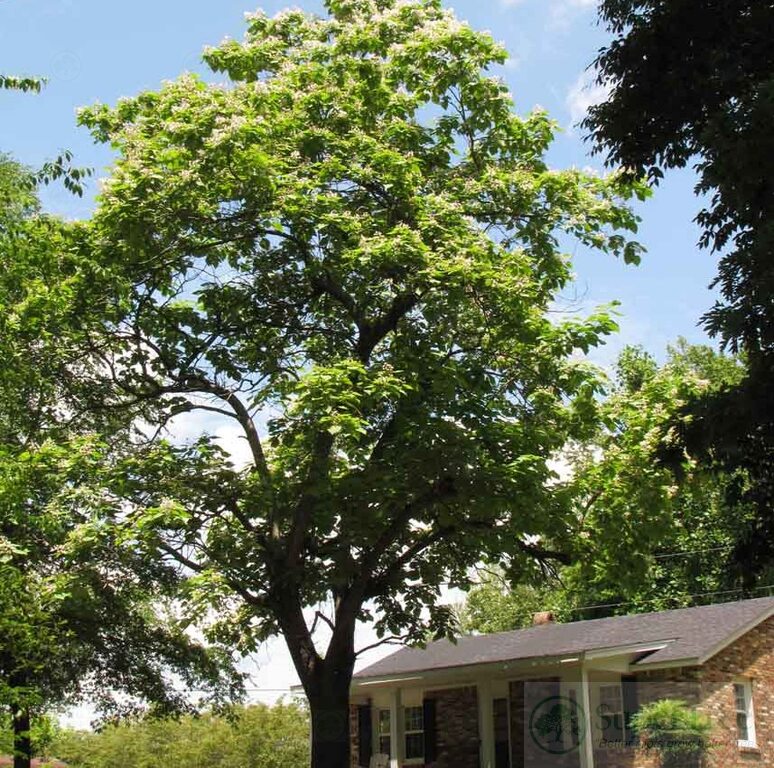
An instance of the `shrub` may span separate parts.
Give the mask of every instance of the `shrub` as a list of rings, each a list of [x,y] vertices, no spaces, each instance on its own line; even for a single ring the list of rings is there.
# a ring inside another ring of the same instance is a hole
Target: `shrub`
[[[306,710],[294,704],[279,704],[272,707],[259,704],[235,710],[232,721],[209,713],[199,717],[184,717],[178,720],[147,720],[108,727],[98,733],[70,731],[63,732],[56,747],[58,756],[64,759],[71,768],[157,768],[162,765],[178,768],[304,768],[308,765],[309,737],[309,724]]]
[[[706,715],[693,709],[684,701],[673,699],[664,699],[644,706],[632,719],[632,724],[640,736],[641,743],[645,748],[654,749],[660,754],[663,766],[693,765],[697,764],[710,747],[711,721]]]

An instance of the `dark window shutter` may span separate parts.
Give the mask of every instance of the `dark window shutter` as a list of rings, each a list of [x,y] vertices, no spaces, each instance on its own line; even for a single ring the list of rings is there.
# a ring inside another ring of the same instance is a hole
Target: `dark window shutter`
[[[368,768],[372,754],[372,725],[371,706],[367,704],[358,706],[358,755],[359,765]]]
[[[631,724],[631,718],[637,713],[639,706],[637,691],[637,679],[632,675],[622,676],[621,682],[622,686],[622,697],[624,713],[624,719],[626,732],[625,737],[627,742],[634,742],[638,740],[637,734],[635,733]]]
[[[437,759],[436,703],[435,699],[424,699],[423,704],[424,749],[424,761],[426,765],[434,763]]]

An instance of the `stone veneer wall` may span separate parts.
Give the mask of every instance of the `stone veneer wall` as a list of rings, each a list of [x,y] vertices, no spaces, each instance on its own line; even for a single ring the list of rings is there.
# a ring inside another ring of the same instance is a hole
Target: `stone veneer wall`
[[[478,688],[472,686],[425,692],[425,698],[435,700],[436,704],[437,760],[431,764],[432,768],[479,768]]]

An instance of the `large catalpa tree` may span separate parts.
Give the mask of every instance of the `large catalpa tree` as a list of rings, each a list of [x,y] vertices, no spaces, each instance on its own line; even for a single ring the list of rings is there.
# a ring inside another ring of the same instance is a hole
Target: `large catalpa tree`
[[[209,85],[190,75],[118,104],[84,110],[81,121],[120,153],[93,222],[90,245],[119,281],[120,320],[93,338],[92,351],[115,385],[103,407],[136,407],[148,436],[172,417],[202,409],[237,425],[250,449],[249,467],[237,469],[208,436],[185,447],[154,440],[119,464],[116,488],[134,508],[130,534],[194,574],[192,598],[215,601],[224,619],[217,629],[244,650],[276,632],[284,636],[311,705],[314,766],[348,766],[348,689],[358,650],[354,641],[356,621],[373,618],[381,635],[419,642],[431,632],[449,632],[449,613],[437,605],[441,583],[467,585],[471,566],[485,557],[522,570],[567,555],[574,520],[546,489],[549,457],[593,419],[597,377],[572,353],[588,349],[615,326],[605,312],[565,321],[547,310],[572,275],[558,242],[561,232],[605,253],[636,261],[640,247],[617,232],[635,229],[636,219],[620,202],[638,188],[573,170],[552,170],[544,160],[554,126],[542,111],[520,119],[504,85],[486,71],[507,56],[491,38],[458,21],[436,1],[329,0],[325,19],[290,10],[271,18],[252,14],[245,42],[226,42],[204,55],[212,69],[230,76],[228,85]],[[329,638],[324,649],[315,630],[326,625]]]

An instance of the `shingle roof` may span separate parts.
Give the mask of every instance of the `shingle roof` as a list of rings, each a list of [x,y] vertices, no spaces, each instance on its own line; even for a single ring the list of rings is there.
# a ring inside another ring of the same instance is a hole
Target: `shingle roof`
[[[703,660],[742,632],[774,614],[774,597],[762,598],[653,613],[631,615],[561,624],[549,624],[526,629],[487,635],[461,637],[456,644],[444,640],[431,643],[424,649],[404,648],[362,670],[355,675],[357,679],[389,676],[481,664],[525,660],[581,654],[632,645],[665,643],[665,647],[642,658],[638,663],[650,665],[685,660]]]

